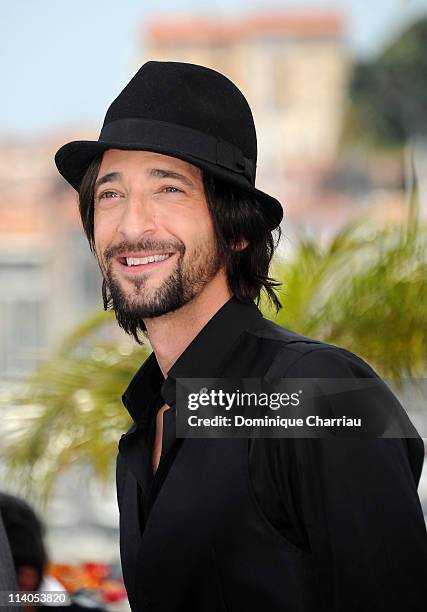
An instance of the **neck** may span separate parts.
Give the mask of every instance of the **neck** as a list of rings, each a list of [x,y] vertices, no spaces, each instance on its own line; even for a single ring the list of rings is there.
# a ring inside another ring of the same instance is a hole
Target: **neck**
[[[148,337],[163,375],[166,377],[169,370],[178,358],[197,335],[214,315],[233,295],[225,280],[225,276],[221,275],[216,276],[195,298],[177,310],[158,317],[143,319],[147,329]]]

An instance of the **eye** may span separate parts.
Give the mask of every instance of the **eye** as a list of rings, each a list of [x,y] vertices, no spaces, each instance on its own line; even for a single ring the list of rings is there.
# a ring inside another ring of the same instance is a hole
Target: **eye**
[[[182,191],[174,186],[167,186],[163,188],[163,191],[165,191],[169,193],[173,193],[180,192]]]
[[[105,198],[109,198],[109,194],[112,194],[118,196],[118,194],[116,192],[112,191],[106,191],[98,195],[98,199]]]

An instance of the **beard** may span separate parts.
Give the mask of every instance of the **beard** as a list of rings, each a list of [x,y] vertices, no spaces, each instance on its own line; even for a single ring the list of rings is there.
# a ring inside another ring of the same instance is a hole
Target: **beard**
[[[102,291],[105,310],[109,309],[114,311],[118,325],[128,334],[133,336],[138,344],[142,344],[138,332],[146,333],[146,328],[143,319],[158,317],[177,310],[195,298],[218,272],[223,262],[216,246],[211,250],[201,244],[196,245],[190,259],[184,260],[186,250],[182,243],[165,245],[149,240],[134,246],[122,243],[119,247],[113,247],[105,252],[105,262],[124,251],[136,251],[153,250],[179,253],[174,270],[156,287],[150,287],[149,273],[128,280],[133,286],[133,290],[126,292],[114,274],[110,265],[105,269]]]

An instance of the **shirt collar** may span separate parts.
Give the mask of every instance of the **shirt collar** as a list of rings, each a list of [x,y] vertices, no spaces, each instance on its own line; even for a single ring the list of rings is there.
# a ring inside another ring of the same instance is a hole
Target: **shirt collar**
[[[258,327],[264,317],[254,302],[244,303],[232,296],[213,316],[192,341],[171,367],[165,379],[159,366],[154,351],[149,355],[132,379],[122,396],[122,401],[135,422],[142,426],[146,425],[149,415],[149,408],[160,392],[164,402],[171,406],[175,401],[175,382],[177,378],[207,378],[217,376],[227,354],[240,336],[244,331]]]

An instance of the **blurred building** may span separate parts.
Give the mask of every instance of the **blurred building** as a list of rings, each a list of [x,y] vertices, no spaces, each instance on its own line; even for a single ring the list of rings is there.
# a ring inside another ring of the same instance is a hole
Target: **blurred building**
[[[345,27],[341,14],[337,12],[283,11],[279,13],[265,12],[218,19],[190,17],[184,18],[173,15],[159,18],[143,28],[141,35],[146,38],[145,59],[189,61],[207,66],[222,72],[238,85],[248,100],[253,112],[258,134],[259,157],[258,166],[258,181],[261,187],[269,188],[280,199],[288,199],[291,177],[302,172],[313,176],[332,163],[337,153],[341,130],[351,62],[344,44]],[[135,64],[140,65],[141,55]]]
[[[252,108],[258,135],[258,154],[257,185],[279,199],[285,208],[284,225],[289,233],[302,226],[315,232],[321,240],[328,240],[337,229],[351,219],[374,209],[378,219],[399,222],[404,214],[402,192],[404,160],[393,154],[383,153],[370,155],[364,150],[347,151],[342,148],[341,136],[347,105],[348,88],[354,63],[345,44],[346,24],[341,11],[309,9],[273,11],[267,10],[257,13],[239,14],[233,17],[164,15],[148,23],[141,24],[141,48],[136,57],[135,69],[148,59],[192,62],[208,66],[223,73],[240,87]]]
[[[9,141],[0,143],[0,182],[2,196],[0,200],[0,311],[0,377],[15,378],[30,370],[50,347],[60,340],[66,330],[76,323],[99,300],[100,288],[96,267],[91,260],[79,221],[76,194],[57,173],[53,160],[54,151],[64,142],[72,139],[71,134],[59,134],[53,138],[31,142]]]
[[[191,61],[217,69],[235,82],[245,94],[253,111],[260,135],[260,160],[264,166],[281,171],[292,161],[310,163],[329,162],[336,153],[339,139],[350,64],[343,42],[344,27],[342,17],[337,13],[324,13],[307,12],[251,15],[219,20],[194,18],[180,19],[172,16],[166,22],[163,17],[152,23],[147,29],[148,44],[147,55],[158,60]]]

